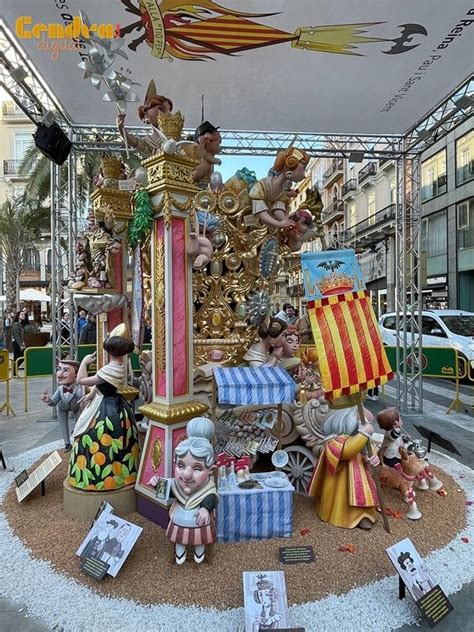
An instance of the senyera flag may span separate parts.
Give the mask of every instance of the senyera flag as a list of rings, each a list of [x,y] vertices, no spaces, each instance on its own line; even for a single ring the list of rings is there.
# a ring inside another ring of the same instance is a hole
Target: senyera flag
[[[375,314],[354,251],[348,249],[301,254],[301,263],[308,310],[318,358],[323,390],[327,398],[336,399],[344,395],[351,395],[383,384],[394,377],[384,349]]]

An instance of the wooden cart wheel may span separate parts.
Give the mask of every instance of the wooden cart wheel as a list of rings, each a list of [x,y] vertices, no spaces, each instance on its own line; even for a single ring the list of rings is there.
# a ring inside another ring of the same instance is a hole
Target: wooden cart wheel
[[[293,443],[297,440],[299,436],[294,424],[293,415],[294,405],[282,405],[282,420],[283,424],[282,428],[281,445],[286,446]],[[273,436],[278,437],[277,425],[276,423],[272,431]]]
[[[293,445],[285,449],[289,457],[288,464],[281,469],[287,474],[288,478],[295,488],[296,492],[303,495],[307,495],[307,489],[315,468],[317,459],[311,451],[303,446]]]

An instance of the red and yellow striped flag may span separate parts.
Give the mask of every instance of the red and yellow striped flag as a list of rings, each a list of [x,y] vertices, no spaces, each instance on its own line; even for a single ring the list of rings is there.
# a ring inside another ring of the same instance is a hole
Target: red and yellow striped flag
[[[224,15],[222,16],[167,27],[166,31],[167,37],[172,37],[205,47],[212,51],[229,54],[294,40],[294,35],[275,28],[253,22],[234,15]]]
[[[393,378],[393,372],[385,352],[368,290],[360,290],[309,301],[307,305],[316,347],[323,389],[327,398],[336,399],[344,395],[349,395],[381,385]]]

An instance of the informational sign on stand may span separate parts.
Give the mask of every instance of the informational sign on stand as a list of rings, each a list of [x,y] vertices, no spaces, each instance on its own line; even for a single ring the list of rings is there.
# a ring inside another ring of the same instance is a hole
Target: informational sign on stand
[[[290,564],[313,563],[315,559],[314,554],[314,550],[312,546],[294,546],[290,547],[279,547],[279,561],[283,564]]]
[[[439,585],[436,585],[432,590],[427,593],[416,602],[416,604],[429,626],[433,628],[453,610],[453,606]]]
[[[43,482],[46,478],[62,461],[58,451],[55,451],[40,465],[36,468],[20,486],[16,488],[16,493],[18,502],[22,502],[35,488]]]
[[[118,187],[120,191],[135,191],[136,187],[136,180],[133,178],[125,180],[119,180],[118,183]]]
[[[412,542],[409,538],[405,539],[387,548],[386,551],[400,578],[400,598],[403,599],[405,595],[405,586],[413,598],[422,615],[430,627],[434,627],[453,610],[453,606],[441,588],[432,577]]]
[[[80,570],[89,575],[98,581],[102,580],[106,574],[109,568],[109,564],[106,563],[99,559],[89,557],[81,558]]]
[[[20,487],[28,478],[28,474],[26,470],[23,470],[19,475],[15,477],[15,483],[17,487]]]
[[[112,513],[113,508],[109,503],[105,503],[101,512],[75,554],[81,558],[81,570],[93,576],[97,579],[103,578],[95,577],[95,572],[98,576],[107,565],[105,572],[113,577],[117,575],[131,551],[142,531],[142,528],[119,517]],[[88,567],[83,568],[85,559]]]

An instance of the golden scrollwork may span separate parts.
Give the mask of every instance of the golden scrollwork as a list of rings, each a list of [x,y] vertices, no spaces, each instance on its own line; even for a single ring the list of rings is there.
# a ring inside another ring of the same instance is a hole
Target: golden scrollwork
[[[262,245],[269,236],[275,236],[279,255],[283,255],[287,249],[280,231],[261,224],[252,213],[247,188],[236,189],[231,179],[220,193],[211,192],[213,213],[220,217],[220,224],[212,236],[213,250],[212,259],[206,269],[193,273],[194,331],[194,354],[195,366],[209,362],[209,351],[218,350],[224,354],[224,362],[229,365],[239,363],[246,350],[254,341],[257,330],[246,323],[245,305],[250,295],[257,290],[265,290],[272,294],[277,268],[268,279],[262,276],[259,265],[259,258]],[[196,206],[201,207],[205,193],[201,192],[196,197]]]
[[[96,217],[100,218],[103,214],[105,209],[113,214],[115,220],[127,220],[131,219],[133,212],[131,202],[131,193],[127,191],[123,191],[101,187],[93,192],[90,197]]]
[[[208,405],[200,401],[189,401],[183,403],[168,405],[154,402],[141,406],[138,410],[146,417],[163,423],[171,425],[181,421],[186,421],[196,416],[202,415],[209,409]]]
[[[155,316],[157,340],[156,349],[156,358],[157,368],[160,372],[164,372],[166,367],[166,341],[165,318],[165,277],[164,244],[163,238],[157,238],[155,253]]]
[[[182,155],[174,155],[158,154],[143,161],[142,164],[147,170],[149,183],[146,189],[152,194],[164,190],[170,190],[181,191],[193,194],[197,191],[192,178],[197,161]]]
[[[186,212],[190,210],[192,206],[192,199],[187,199],[186,201],[182,202],[178,200],[167,191],[165,191],[158,205],[156,206],[155,211],[158,215],[163,212],[164,223],[167,230],[170,228],[173,214],[173,209],[176,209],[182,212]]]

